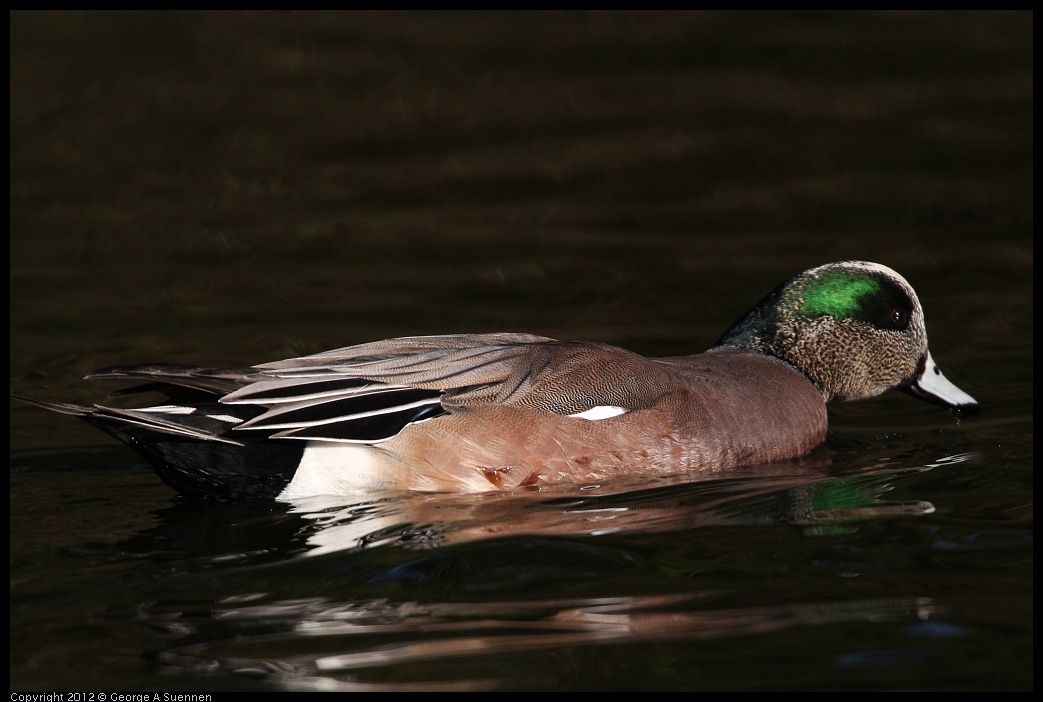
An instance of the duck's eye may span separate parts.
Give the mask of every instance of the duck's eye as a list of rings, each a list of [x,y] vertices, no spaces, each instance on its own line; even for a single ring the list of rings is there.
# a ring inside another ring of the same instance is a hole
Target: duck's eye
[[[896,328],[904,329],[907,325],[909,320],[909,314],[905,309],[896,308],[891,311],[890,317],[891,321]]]

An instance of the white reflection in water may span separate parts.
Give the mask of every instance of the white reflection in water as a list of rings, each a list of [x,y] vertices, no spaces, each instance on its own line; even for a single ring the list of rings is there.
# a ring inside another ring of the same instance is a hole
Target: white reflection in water
[[[371,601],[339,603],[316,597],[215,612],[216,617],[253,626],[292,623],[290,630],[280,634],[236,636],[236,640],[199,644],[168,651],[159,656],[170,672],[268,676],[272,682],[292,690],[360,690],[403,689],[402,684],[362,683],[353,672],[428,662],[491,657],[565,647],[714,640],[846,622],[925,621],[938,611],[930,597],[904,597],[758,607],[714,608],[714,591],[632,597],[546,600],[527,602],[434,603]],[[487,689],[511,685],[509,680],[467,679],[450,681],[413,682],[404,689]],[[253,653],[260,644],[271,647],[281,641],[287,646],[323,649],[322,653],[259,658]],[[314,636],[329,640],[328,644],[301,644]],[[366,646],[370,636],[384,643]],[[329,644],[340,646],[342,651],[328,651]]]

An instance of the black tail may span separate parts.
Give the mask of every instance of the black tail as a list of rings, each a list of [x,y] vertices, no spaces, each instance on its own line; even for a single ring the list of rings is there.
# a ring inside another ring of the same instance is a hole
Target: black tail
[[[265,433],[244,432],[231,439],[224,430],[258,414],[254,408],[219,406],[211,393],[211,404],[197,404],[192,414],[165,414],[152,411],[126,410],[97,406],[91,407],[44,401],[13,395],[17,399],[42,408],[77,417],[117,439],[139,454],[151,465],[162,480],[183,495],[227,500],[276,497],[291,480],[303,453],[303,442],[271,441]]]

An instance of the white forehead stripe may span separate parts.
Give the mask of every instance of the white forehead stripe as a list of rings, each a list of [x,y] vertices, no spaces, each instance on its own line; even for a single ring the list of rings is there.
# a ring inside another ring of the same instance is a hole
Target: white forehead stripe
[[[874,272],[882,274],[886,277],[893,278],[912,293],[912,287],[904,277],[894,270],[884,265],[878,263],[866,261],[844,261],[835,263],[825,264],[807,272],[815,275],[826,268],[842,268],[848,270]]]

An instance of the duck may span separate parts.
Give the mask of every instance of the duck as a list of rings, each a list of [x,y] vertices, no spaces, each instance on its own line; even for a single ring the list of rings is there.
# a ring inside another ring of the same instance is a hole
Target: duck
[[[810,268],[782,283],[727,329],[711,348],[695,355],[651,358],[604,343],[559,340],[525,333],[484,333],[393,338],[244,368],[220,369],[172,364],[121,365],[92,372],[85,379],[133,381],[117,395],[160,392],[162,402],[134,409],[70,404],[13,396],[35,406],[76,417],[118,439],[150,463],[160,478],[181,495],[222,500],[271,499],[289,501],[323,495],[352,496],[394,490],[465,493],[538,489],[542,486],[598,484],[621,476],[708,473],[795,460],[824,443],[828,424],[827,403],[868,399],[895,388],[960,414],[977,414],[980,404],[944,377],[929,351],[922,307],[911,285],[890,267],[866,261],[841,261]]]

